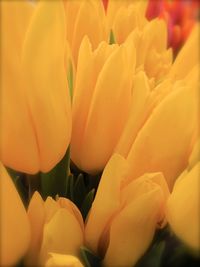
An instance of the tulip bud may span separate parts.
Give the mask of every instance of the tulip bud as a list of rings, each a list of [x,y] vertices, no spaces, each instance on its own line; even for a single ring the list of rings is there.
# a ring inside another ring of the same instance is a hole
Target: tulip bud
[[[160,86],[169,88],[163,90],[165,97],[162,97],[160,99],[154,107],[150,109],[151,113],[145,118],[142,117],[142,123],[138,131],[138,133],[132,144],[127,157],[131,167],[132,172],[135,178],[146,172],[152,172],[159,171],[163,173],[171,190],[176,178],[183,171],[187,164],[188,156],[191,148],[191,144],[198,127],[199,112],[198,110],[199,88],[196,81],[190,83],[196,86],[191,86],[188,82],[184,81],[180,82],[176,82],[172,85],[165,80]],[[123,142],[129,142],[129,139],[125,140]],[[159,96],[159,90],[157,90],[158,96]],[[160,94],[162,96],[162,91]]]
[[[16,189],[11,179],[2,164],[0,164],[0,184],[1,198],[0,205],[1,203],[0,238],[0,266],[10,266],[16,264],[25,254],[28,248],[30,240],[30,227],[27,215],[24,207]]]
[[[127,0],[121,1],[116,1],[112,0],[108,2],[107,17],[106,15],[107,21],[108,32],[112,31],[115,37],[116,43],[123,44],[127,39],[131,39],[134,43],[136,50],[136,68],[139,70],[144,70],[149,78],[154,78],[157,82],[164,77],[168,72],[170,68],[172,61],[172,50],[167,48],[167,26],[165,22],[159,19],[155,19],[150,22],[146,19],[145,14],[148,1],[135,1],[135,2]]]
[[[39,1],[36,5],[32,5],[29,1],[1,1],[2,11],[2,87],[1,126],[1,160],[7,166],[22,172],[33,174],[40,170],[46,172],[53,168],[63,157],[68,147],[71,131],[71,122],[70,99],[67,87],[67,78],[64,63],[66,35],[64,7],[62,1]]]
[[[157,224],[162,222],[164,218],[165,202],[169,193],[167,185],[164,178],[161,173],[147,174],[131,182],[131,175],[127,161],[115,153],[106,166],[98,188],[97,193],[88,217],[85,230],[86,245],[92,250],[103,257],[105,266],[133,266],[137,261],[145,252],[152,241]]]
[[[121,46],[115,45],[109,45],[103,41],[96,50],[92,51],[90,42],[88,38],[84,38],[80,47],[73,101],[73,112],[72,116],[73,122],[71,149],[72,161],[81,169],[90,173],[94,173],[102,170],[112,154],[124,127],[128,116],[132,100],[131,96],[132,90],[132,78],[135,66],[135,54],[134,45],[128,42]]]
[[[82,217],[78,209],[72,202],[67,199],[63,198],[58,198],[57,201],[54,200],[50,197],[47,198],[45,202],[40,197],[39,193],[35,192],[30,202],[28,210],[28,215],[30,220],[32,233],[30,249],[29,250],[26,261],[28,265],[38,265],[43,264],[47,261],[49,253],[53,252],[63,254],[77,256],[79,255],[79,249],[83,242],[83,229],[84,229]]]

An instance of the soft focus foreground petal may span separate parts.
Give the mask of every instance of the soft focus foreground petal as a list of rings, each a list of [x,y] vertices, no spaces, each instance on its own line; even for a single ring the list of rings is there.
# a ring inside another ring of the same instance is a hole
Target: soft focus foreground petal
[[[193,134],[197,126],[198,116],[198,88],[181,87],[175,85],[175,87],[171,93],[166,97],[161,102],[153,111],[151,115],[139,133],[129,153],[128,158],[132,172],[135,178],[146,172],[151,172],[158,171],[163,172],[170,189],[172,189],[175,179],[185,167],[187,163],[187,159]]]
[[[77,267],[83,267],[82,263],[79,260],[79,259],[71,255],[67,255],[54,253],[50,253],[50,257],[51,256],[48,260],[45,265],[45,267]]]
[[[158,187],[153,190],[139,197],[128,205],[113,219],[110,230],[110,240],[109,244],[104,260],[104,266],[133,266],[145,252],[150,244],[153,238],[157,222],[158,215],[160,212],[160,203],[162,203],[163,198],[163,194],[160,188]]]
[[[36,191],[33,195],[29,204],[28,210],[27,212],[30,223],[31,229],[31,240],[28,252],[26,256],[26,265],[31,266],[36,265],[37,267],[38,262],[37,262],[40,250],[41,242],[42,242],[43,228],[45,220],[44,202],[39,193]]]
[[[196,250],[200,250],[200,215],[199,217],[200,205],[199,199],[200,193],[200,181],[199,177],[200,171],[200,161],[189,172],[177,179],[172,193],[167,203],[167,209],[166,216],[167,214],[167,219],[172,229],[178,237],[190,247]]]
[[[182,49],[180,51],[170,71],[169,75],[174,78],[177,79],[183,79],[188,73],[199,61],[199,48],[200,40],[199,42],[200,35],[199,33],[200,29],[200,25],[198,22],[194,28],[189,36],[189,37]]]
[[[0,163],[0,178],[1,185],[0,183],[1,197],[1,216],[0,241],[1,245],[0,254],[0,266],[10,266],[15,264],[23,257],[27,250],[29,245],[30,239],[30,227],[26,211],[11,179],[2,164]]]
[[[47,258],[49,252],[52,252],[64,254],[70,254],[78,257],[80,247],[83,243],[83,233],[79,223],[74,215],[71,214],[67,209],[61,208],[55,214],[49,222],[45,224],[44,228],[43,237],[43,241],[41,249],[41,262],[46,262]]]
[[[26,101],[25,100],[24,87],[22,81],[20,61],[22,44],[25,34],[32,12],[32,5],[27,1],[1,1],[1,28],[2,32],[1,41],[1,86],[1,139],[0,143],[1,147],[1,160],[5,165],[17,170],[28,173],[36,173],[39,169],[38,153],[37,146],[29,113]]]
[[[94,173],[102,170],[109,159],[120,136],[127,119],[131,102],[131,94],[132,76],[130,72],[129,66],[127,66],[127,51],[125,47],[121,46],[112,53],[105,63],[100,72],[95,86],[85,127],[83,135],[82,147],[79,151],[81,159],[81,164],[79,167],[89,173]],[[115,124],[113,128],[113,121],[115,121]]]
[[[95,199],[92,205],[87,221],[85,229],[85,235],[86,245],[92,250],[96,253],[98,253],[98,246],[99,240],[103,232],[105,227],[108,225],[111,218],[120,208],[120,193],[121,185],[126,176],[128,172],[128,165],[124,158],[117,154],[114,154],[109,161],[105,168],[102,176],[100,182]]]
[[[65,153],[68,146],[71,132],[70,99],[67,87],[67,78],[64,66],[65,48],[65,39],[66,35],[64,7],[62,1],[42,1],[37,3],[37,9],[32,19],[26,38],[23,49],[22,62],[23,71],[25,82],[27,98],[38,147],[40,160],[40,168],[43,172],[47,172],[57,164],[61,160]]]

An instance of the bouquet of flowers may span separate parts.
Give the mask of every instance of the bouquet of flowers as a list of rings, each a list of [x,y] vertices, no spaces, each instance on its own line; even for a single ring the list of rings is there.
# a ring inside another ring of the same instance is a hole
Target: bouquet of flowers
[[[199,2],[192,0],[20,0],[1,0],[1,61],[0,162],[0,266],[93,267],[199,267],[200,259],[200,142],[199,136],[200,100],[199,58],[200,30],[198,18]]]

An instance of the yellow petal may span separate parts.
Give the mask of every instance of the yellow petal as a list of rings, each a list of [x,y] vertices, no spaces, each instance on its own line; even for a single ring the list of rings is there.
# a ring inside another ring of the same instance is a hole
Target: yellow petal
[[[153,238],[156,226],[158,215],[160,212],[160,207],[163,200],[163,194],[160,188],[158,187],[147,193],[142,195],[128,205],[123,208],[121,212],[119,212],[113,220],[111,224],[110,233],[110,239],[107,251],[104,260],[104,265],[109,267],[110,266],[133,266],[145,252],[149,246]]]
[[[82,42],[80,47],[77,67],[76,80],[75,88],[73,97],[72,116],[73,125],[72,129],[71,152],[71,156],[73,161],[79,166],[80,164],[80,155],[79,157],[81,142],[82,144],[82,138],[84,130],[86,120],[93,91],[92,83],[91,79],[93,66],[91,43],[87,37],[85,37]]]
[[[81,167],[81,149],[83,141],[84,132],[89,110],[92,97],[94,92],[94,88],[96,83],[97,78],[106,60],[110,55],[118,47],[109,45],[104,42],[101,43],[97,49],[93,53],[91,48],[91,44],[88,38],[89,37],[85,37],[82,42],[80,47],[77,67],[76,82],[74,91],[72,116],[73,120],[72,136],[71,145],[71,156],[73,161],[77,166]]]
[[[150,78],[153,77],[157,80],[161,79],[165,75],[167,74],[171,65],[172,61],[172,51],[167,49],[167,27],[166,23],[162,20],[158,19],[154,19],[146,25],[141,35],[137,52],[138,57],[137,60],[137,67],[143,65],[146,73]]]
[[[59,209],[60,208],[58,203],[51,197],[47,197],[47,198],[44,204],[45,214],[45,223],[48,223]]]
[[[119,28],[122,24],[123,25],[124,31],[130,33],[130,31],[134,29],[135,24],[131,23],[131,17],[132,13],[129,9],[130,5],[132,7],[130,8],[137,10],[137,13],[133,12],[136,17],[139,13],[140,18],[144,18],[145,12],[145,5],[147,5],[146,1],[139,1],[125,0],[117,1],[113,0],[109,0],[108,2],[107,11],[107,23],[108,31],[109,31],[115,27],[115,31],[118,31],[118,26]],[[135,20],[132,16],[133,21],[135,21]],[[139,3],[142,2],[144,3]],[[122,38],[121,41],[123,40]]]
[[[82,216],[79,210],[75,204],[71,201],[68,199],[61,197],[57,200],[57,202],[60,206],[62,208],[68,209],[68,211],[70,211],[76,218],[79,223],[82,230],[83,232],[84,230],[84,224]]]
[[[80,248],[83,244],[83,233],[79,223],[74,215],[66,209],[60,208],[55,214],[52,218],[44,227],[43,237],[43,241],[41,249],[41,262],[46,261],[49,252],[52,252],[64,254],[70,254],[78,257]]]
[[[142,194],[154,189],[155,188],[160,187],[163,193],[165,199],[166,201],[169,196],[169,191],[168,186],[164,177],[162,173],[147,173],[142,176],[132,181],[131,180],[131,174],[128,175],[130,181],[128,183],[128,178],[122,191],[121,199],[122,203],[129,203],[135,199]]]
[[[23,1],[18,0],[14,1],[1,1],[2,23],[3,21],[2,28],[3,32],[5,32],[5,33],[8,38],[7,40],[8,40],[7,44],[9,52],[8,56],[12,57],[13,55],[20,56],[21,52],[22,46],[26,32],[27,29],[34,10],[34,5],[31,4],[30,1]],[[4,39],[3,35],[2,36]]]
[[[83,135],[82,146],[79,150],[81,161],[81,169],[91,173],[97,172],[103,169],[103,168],[109,159],[120,136],[127,119],[130,107],[131,99],[131,93],[132,77],[126,65],[127,60],[126,47],[118,47],[110,56],[105,63],[98,77],[90,105],[90,107]],[[113,121],[115,121],[115,125],[113,129]]]
[[[151,115],[139,133],[129,153],[128,158],[134,178],[137,177],[146,172],[150,172],[159,171],[163,173],[171,190],[178,173],[179,174],[186,167],[188,154],[189,152],[191,141],[194,132],[197,127],[198,115],[198,97],[197,88],[182,87],[177,85],[177,86],[153,111]]]
[[[67,78],[64,66],[65,46],[65,36],[66,38],[64,6],[62,1],[41,1],[37,3],[37,8],[31,21],[29,29],[27,33],[23,48],[22,63],[23,72],[26,88],[26,95],[37,142],[40,162],[40,168],[43,172],[47,172],[57,164],[61,160],[65,153],[68,146],[71,132],[70,99],[67,87]]]
[[[64,3],[65,10],[66,16],[66,28],[67,40],[68,40],[71,47],[72,41],[73,35],[75,23],[77,14],[78,14],[81,5],[79,4],[82,2],[78,1],[65,0]]]
[[[140,71],[142,72],[137,73],[134,78],[133,81],[133,97],[132,95],[133,101],[131,107],[130,115],[125,127],[125,128],[120,138],[117,146],[115,150],[118,153],[125,157],[126,157],[137,134],[138,130],[141,126],[143,122],[142,117],[142,116],[145,106],[148,97],[150,93],[150,89],[147,78],[144,72]]]
[[[28,108],[24,94],[24,86],[22,82],[22,76],[20,63],[21,59],[21,55],[22,43],[24,40],[25,35],[32,12],[32,5],[26,1],[1,1],[1,27],[2,31],[1,42],[1,62],[2,66],[1,77],[1,137],[1,159],[4,164],[16,170],[28,173],[35,173],[39,170],[39,166],[37,145],[34,133]]]
[[[190,247],[196,250],[200,250],[200,219],[199,214],[200,208],[199,197],[200,179],[199,181],[200,166],[200,162],[193,167],[191,171],[187,173],[183,176],[179,178],[175,184],[174,189],[168,201],[167,206],[167,213],[166,211],[168,221],[172,229],[177,236]]]
[[[101,41],[105,40],[105,36],[103,24],[103,20],[100,14],[103,13],[103,4],[99,5],[99,9],[97,10],[93,2],[95,2],[94,0],[90,0],[88,1],[81,1],[80,3],[80,7],[77,14],[76,19],[73,23],[74,23],[74,29],[72,41],[72,49],[74,57],[75,63],[77,62],[77,52],[79,49],[79,47],[84,36],[86,35],[90,38],[93,49],[94,47],[95,49],[100,42]],[[102,9],[101,11],[99,10]]]
[[[39,253],[42,240],[44,221],[45,223],[45,217],[44,202],[38,192],[35,192],[32,197],[30,202],[29,205],[27,213],[29,218],[31,229],[31,240],[27,256],[26,257],[26,264],[30,266],[36,265],[38,260]]]
[[[116,12],[115,18],[112,24],[112,29],[114,33],[114,35],[117,41],[117,43],[122,44],[126,39],[129,34],[135,29],[141,29],[146,25],[147,21],[143,13],[143,12],[137,3],[131,3],[133,4],[126,7],[121,6]]]
[[[9,266],[13,265],[23,257],[27,250],[29,245],[30,239],[30,227],[26,211],[11,179],[2,164],[0,164],[0,178],[1,185],[0,183],[1,197],[1,216],[0,239],[1,243],[0,256],[0,266]]]
[[[92,250],[96,253],[98,252],[98,247],[101,236],[110,219],[120,207],[120,192],[121,184],[125,178],[128,172],[128,167],[127,163],[124,158],[117,154],[114,154],[108,163],[105,168],[102,176],[100,182],[95,199],[92,205],[86,225],[85,230],[85,235],[86,245]]]
[[[185,77],[194,66],[199,63],[199,32],[200,26],[198,22],[193,29],[185,44],[179,53],[170,71],[170,76],[176,79],[180,79],[185,78]]]
[[[79,260],[79,259],[71,255],[67,255],[54,253],[50,253],[51,256],[47,262],[46,261],[45,267],[77,267],[83,267],[82,263]]]

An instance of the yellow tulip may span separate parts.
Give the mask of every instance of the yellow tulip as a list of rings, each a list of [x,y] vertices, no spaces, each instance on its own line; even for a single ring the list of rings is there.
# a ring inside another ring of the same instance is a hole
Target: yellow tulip
[[[15,187],[11,179],[2,164],[0,164],[0,204],[1,208],[0,231],[0,266],[11,266],[15,264],[23,257],[27,250],[29,245],[30,239],[30,227],[26,211]]]
[[[82,263],[79,260],[79,259],[73,256],[69,255],[58,254],[54,253],[50,253],[51,257],[48,260],[45,265],[45,267],[77,267],[83,267]]]
[[[188,246],[196,251],[200,251],[200,215],[199,217],[200,205],[199,199],[200,193],[200,147],[198,142],[194,148],[193,152],[190,158],[188,167],[180,176],[177,180],[175,184],[172,192],[168,200],[167,205],[166,213],[167,219],[172,229],[177,236]]]
[[[129,113],[132,100],[132,78],[135,66],[135,53],[134,46],[131,42],[127,42],[123,45],[109,45],[103,41],[96,50],[92,51],[90,41],[86,36],[82,42],[80,49],[79,54],[73,100],[72,115],[73,124],[72,129],[71,154],[73,162],[81,169],[90,173],[94,173],[102,170],[105,165],[112,154],[116,144],[121,134]]]
[[[103,257],[105,266],[133,266],[137,261],[145,252],[152,241],[156,226],[162,222],[164,218],[165,203],[169,193],[167,185],[164,178],[161,173],[146,174],[131,182],[131,175],[127,161],[119,155],[114,154],[106,166],[99,185],[96,196],[88,216],[85,229],[85,241],[87,246],[96,253]]]
[[[100,42],[104,40],[107,40],[106,36],[105,19],[105,13],[102,1],[91,0],[83,1],[77,1],[65,0],[64,2],[66,15],[67,33],[67,39],[70,45],[74,58],[75,64],[77,63],[78,53],[81,42],[84,36],[87,35],[90,39],[93,49],[97,47]]]
[[[108,33],[111,29],[112,30],[116,39],[117,43],[123,43],[126,39],[129,34],[135,29],[137,28],[141,30],[143,29],[143,28],[148,22],[145,16],[146,9],[148,2],[149,1],[137,0],[139,1],[125,0],[109,0],[106,15],[106,22],[108,30]]]
[[[64,7],[62,1],[39,1],[35,6],[28,1],[1,1],[1,20],[2,33],[1,45],[2,65],[1,126],[1,160],[7,166],[20,171],[33,174],[40,170],[46,172],[53,168],[63,157],[67,149],[69,143],[71,131],[71,122],[70,99],[67,87],[67,77],[64,62],[66,38],[65,19]]]
[[[145,16],[148,1],[136,1],[134,2],[129,0],[119,1],[114,1],[110,0],[108,4],[107,15],[107,23],[108,31],[112,30],[117,43],[121,44],[127,40],[127,39],[131,39],[135,46],[136,50],[136,69],[140,70],[144,70],[149,78],[153,78],[157,82],[165,77],[168,73],[170,69],[172,62],[172,50],[167,48],[167,26],[164,21],[159,19],[155,19],[150,22],[148,22]]]
[[[49,253],[56,253],[77,256],[79,255],[79,249],[83,242],[83,233],[84,229],[83,220],[81,215],[78,209],[70,200],[63,198],[58,198],[56,201],[49,197],[44,202],[38,192],[35,192],[30,202],[28,209],[28,215],[30,220],[32,237],[31,235],[31,242],[26,261],[27,265],[36,265],[44,264],[48,259]]]
[[[188,71],[183,79],[177,80],[170,76],[161,82],[156,86],[152,88],[149,80],[143,72],[139,72],[134,76],[133,85],[133,103],[127,123],[116,147],[115,151],[127,158],[131,166],[132,172],[135,178],[146,172],[152,172],[159,171],[163,173],[171,190],[175,180],[187,165],[189,154],[198,134],[199,110],[199,69],[197,63],[192,69]],[[197,35],[194,43],[198,43]],[[193,54],[193,49],[190,53]]]

